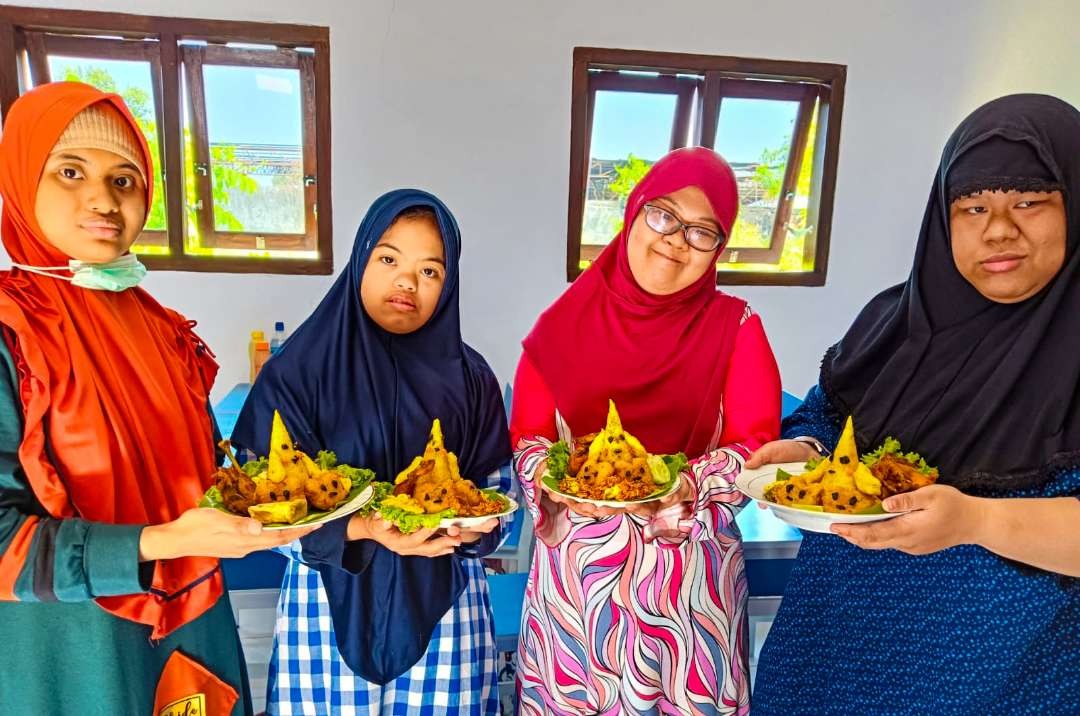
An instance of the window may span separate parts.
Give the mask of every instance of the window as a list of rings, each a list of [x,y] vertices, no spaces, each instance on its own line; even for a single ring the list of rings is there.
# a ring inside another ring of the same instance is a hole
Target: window
[[[154,17],[108,13],[21,8],[0,6],[0,104],[5,112],[20,92],[49,81],[78,80],[121,95],[132,111],[155,156],[155,193],[146,226],[134,249],[149,267],[168,270],[310,274],[332,274],[329,103],[329,31],[324,27]]]
[[[575,280],[621,228],[627,195],[654,162],[674,148],[697,145],[711,147],[724,156],[735,170],[740,200],[739,216],[730,240],[718,260],[717,284],[824,285],[846,66],[839,65],[589,48],[574,48],[570,184],[567,253],[567,280]]]

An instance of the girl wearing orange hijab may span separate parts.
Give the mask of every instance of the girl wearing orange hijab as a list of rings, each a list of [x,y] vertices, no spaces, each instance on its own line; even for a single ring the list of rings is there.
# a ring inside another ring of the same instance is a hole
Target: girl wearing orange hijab
[[[10,108],[0,143],[1,235],[13,268],[0,274],[0,635],[0,713],[237,714],[252,712],[236,629],[217,560],[289,542],[307,531],[263,532],[256,521],[194,508],[215,470],[214,427],[207,401],[217,366],[189,322],[135,286],[146,270],[128,250],[142,229],[152,197],[152,160],[145,140],[121,98],[79,83],[55,83],[30,91]]]

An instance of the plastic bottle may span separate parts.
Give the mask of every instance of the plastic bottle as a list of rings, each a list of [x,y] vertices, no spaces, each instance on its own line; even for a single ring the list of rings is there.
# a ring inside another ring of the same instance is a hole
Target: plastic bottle
[[[251,333],[248,347],[249,363],[249,382],[253,383],[257,372],[255,368],[255,359],[256,345],[265,340],[264,332],[260,330],[253,330]]]
[[[251,380],[253,384],[263,366],[271,356],[270,345],[267,341],[263,340],[256,343],[252,361],[253,374]]]
[[[280,349],[286,338],[285,327],[283,322],[278,321],[274,325],[274,331],[273,336],[269,343],[271,355],[276,354]]]

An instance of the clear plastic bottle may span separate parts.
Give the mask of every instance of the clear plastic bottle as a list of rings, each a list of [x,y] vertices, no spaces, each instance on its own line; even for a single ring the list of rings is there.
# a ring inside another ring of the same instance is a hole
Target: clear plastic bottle
[[[280,349],[286,338],[285,327],[283,322],[279,321],[275,323],[273,336],[269,344],[271,355],[276,354]]]

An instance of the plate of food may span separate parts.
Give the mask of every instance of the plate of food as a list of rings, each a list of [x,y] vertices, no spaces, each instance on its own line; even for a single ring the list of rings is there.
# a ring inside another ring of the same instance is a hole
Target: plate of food
[[[546,470],[541,480],[548,489],[573,500],[603,507],[622,507],[659,500],[675,492],[680,485],[680,473],[688,464],[685,454],[657,455],[650,454],[638,439],[624,429],[614,402],[610,400],[607,421],[603,430],[574,439],[556,441],[548,450]]]
[[[912,491],[936,482],[939,472],[916,453],[903,451],[900,442],[890,437],[875,450],[860,457],[857,451],[852,420],[849,416],[833,455],[805,463],[790,463],[745,470],[736,478],[735,485],[744,494],[769,508],[779,519],[795,527],[815,532],[830,533],[830,525],[864,523],[891,519],[902,513],[885,512],[881,501],[893,495]]]
[[[456,455],[446,449],[439,419],[435,419],[424,451],[397,475],[393,484],[382,482],[375,484],[375,494],[370,511],[378,512],[382,518],[394,524],[402,532],[408,534],[422,528],[445,529],[455,526],[466,530],[492,519],[508,516],[518,509],[518,503],[494,489],[482,489],[461,476]]]
[[[373,471],[338,463],[334,452],[320,451],[314,459],[296,447],[279,413],[275,411],[272,428],[269,455],[240,465],[227,440],[221,445],[229,454],[231,465],[216,470],[213,486],[208,489],[200,502],[199,507],[211,507],[232,514],[252,517],[262,523],[268,531],[325,523],[355,512],[372,500],[373,494]]]

